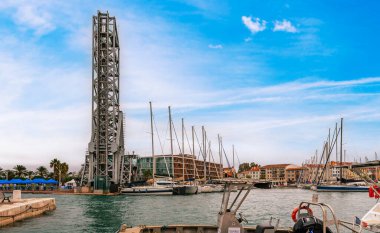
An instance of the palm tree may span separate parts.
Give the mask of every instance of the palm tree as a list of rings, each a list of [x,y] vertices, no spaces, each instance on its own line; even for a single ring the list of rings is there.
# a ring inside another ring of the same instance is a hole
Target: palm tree
[[[29,179],[32,179],[34,176],[34,172],[32,171],[26,171],[26,173]]]
[[[68,164],[65,162],[63,163],[61,163],[59,167],[60,177],[60,182],[62,182],[66,176],[68,172],[69,168]]]
[[[53,158],[55,159],[51,160],[50,164],[50,168],[53,168],[54,178],[56,180],[60,179],[59,178],[59,171],[61,162],[57,158]]]
[[[25,166],[21,165],[17,165],[13,168],[15,172],[15,175],[19,177],[23,177],[24,175],[25,173],[26,175],[27,170]]]
[[[3,179],[5,178],[5,173],[3,169],[3,168],[0,167],[0,178]]]
[[[47,168],[43,166],[39,166],[36,170],[36,175],[41,177],[45,178],[48,172]]]
[[[5,170],[5,172],[4,172],[6,175],[6,179],[10,180],[14,178],[15,176],[15,172],[12,170]]]

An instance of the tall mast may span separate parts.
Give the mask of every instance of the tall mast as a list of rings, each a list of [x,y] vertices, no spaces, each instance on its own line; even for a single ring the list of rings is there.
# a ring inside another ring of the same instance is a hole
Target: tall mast
[[[153,180],[153,184],[155,180],[156,168],[156,159],[154,151],[154,139],[153,122],[153,115],[152,106],[152,102],[149,102],[150,108],[150,113],[151,129],[151,144],[152,148],[151,149],[153,161],[153,175],[152,173]]]
[[[338,140],[336,143],[336,162],[338,162],[338,145],[337,147]],[[336,136],[338,139],[338,130],[337,132],[338,128],[338,124],[336,121],[336,125],[335,129],[337,134]]]
[[[222,146],[222,139],[218,133],[219,150],[220,162],[221,176],[222,180],[224,175],[223,172],[223,161]]]
[[[170,146],[171,150],[172,166],[172,170],[173,180],[175,177],[174,167],[174,163],[173,146],[172,129],[172,121],[171,112],[171,108],[169,105],[168,109],[169,113],[169,122],[170,138]]]
[[[343,118],[341,118],[341,124],[340,139],[340,182],[342,183],[343,168],[342,167],[342,154],[343,148],[342,150],[343,144]]]
[[[220,142],[220,138],[219,134],[217,135],[218,141],[218,149],[219,161],[221,164],[221,153]]]
[[[236,172],[235,167],[235,156],[234,145],[232,145],[233,158],[233,162],[232,166],[233,170],[231,171],[235,170]],[[235,173],[233,171],[233,177],[235,177]]]
[[[185,181],[185,159],[184,148],[185,150],[184,145],[184,118],[182,118],[182,152],[183,172],[182,171],[183,175],[183,181]]]
[[[206,182],[206,153],[205,149],[206,151],[205,138],[205,130],[203,125],[202,128],[202,139],[203,151],[202,155],[203,153],[204,165],[204,178]]]
[[[194,180],[196,176],[196,167],[195,156],[196,158],[195,153],[195,141],[194,134],[195,134],[194,130],[194,126],[192,126],[192,147],[193,161],[194,165],[193,163],[194,166],[193,171]]]
[[[209,169],[208,171],[209,179],[211,179],[211,141],[208,141],[208,146],[209,160],[209,164],[208,169]]]

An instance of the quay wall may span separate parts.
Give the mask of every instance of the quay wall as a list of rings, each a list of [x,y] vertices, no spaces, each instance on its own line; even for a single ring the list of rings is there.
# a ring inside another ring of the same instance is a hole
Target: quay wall
[[[53,198],[32,198],[28,199],[13,200],[9,203],[0,203],[0,227],[2,227],[24,219],[33,217],[41,214],[48,211],[55,210],[56,206],[55,199]]]

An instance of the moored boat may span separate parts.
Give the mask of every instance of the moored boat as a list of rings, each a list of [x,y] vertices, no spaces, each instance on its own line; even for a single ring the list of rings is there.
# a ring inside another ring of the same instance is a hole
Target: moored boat
[[[368,192],[369,187],[367,186],[346,185],[345,185],[319,185],[315,186],[311,189],[320,192]]]
[[[272,183],[269,181],[265,181],[263,182],[258,182],[254,184],[254,187],[262,189],[271,189],[272,187]]]
[[[188,185],[183,185],[181,186],[177,186],[173,187],[173,195],[188,195],[197,194],[198,190],[198,186]]]
[[[201,193],[212,193],[213,191],[213,187],[212,187],[208,185],[202,185],[204,186],[200,186],[197,188],[201,190]]]
[[[167,187],[149,186],[137,186],[139,187],[124,188],[120,190],[121,195],[122,194],[131,195],[172,195],[173,193],[173,188],[171,187]]]

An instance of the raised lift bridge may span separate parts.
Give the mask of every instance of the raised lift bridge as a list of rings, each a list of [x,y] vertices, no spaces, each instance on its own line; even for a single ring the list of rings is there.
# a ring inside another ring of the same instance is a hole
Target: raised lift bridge
[[[120,51],[117,27],[115,17],[110,17],[108,12],[102,13],[98,11],[97,15],[93,17],[92,36],[92,125],[91,138],[88,147],[88,152],[86,155],[81,184],[89,186],[95,191],[100,192],[117,191],[117,187],[121,184],[125,182],[125,175],[130,173],[126,170],[130,166],[122,166],[124,163],[124,150],[123,113],[120,109],[119,96],[120,79],[119,64]]]

